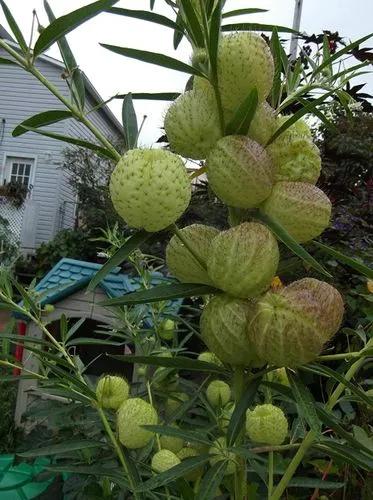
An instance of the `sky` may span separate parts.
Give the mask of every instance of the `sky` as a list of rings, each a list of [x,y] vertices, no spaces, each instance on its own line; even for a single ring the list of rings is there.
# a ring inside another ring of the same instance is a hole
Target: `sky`
[[[190,46],[184,41],[176,53],[172,45],[173,30],[147,22],[105,13],[100,15],[81,26],[68,36],[69,43],[80,66],[105,100],[118,93],[143,92],[183,91],[188,76],[182,73],[126,58],[108,51],[98,44],[103,43],[163,53],[187,62],[190,57]],[[323,29],[337,31],[348,40],[352,41],[372,32],[373,0],[304,0],[301,31],[308,33],[321,33]],[[295,0],[226,0],[226,11],[246,7],[257,7],[268,9],[266,13],[237,17],[233,21],[245,21],[292,26]],[[149,146],[162,135],[161,129],[163,118],[169,104],[162,102],[137,101],[135,107],[140,123],[143,116],[147,115],[139,142],[144,146]],[[31,29],[32,11],[35,8],[42,24],[49,24],[43,10],[43,0],[5,0],[28,40]],[[90,3],[90,0],[48,0],[57,17]],[[149,0],[120,0],[115,6],[136,9],[149,9]],[[163,0],[156,0],[156,12],[166,15],[172,16],[172,11]],[[119,120],[121,115],[121,100],[114,100],[109,105]],[[49,55],[60,58],[56,46],[47,51]],[[367,90],[373,92],[373,79],[370,77]],[[4,17],[1,11],[0,23],[7,27]]]

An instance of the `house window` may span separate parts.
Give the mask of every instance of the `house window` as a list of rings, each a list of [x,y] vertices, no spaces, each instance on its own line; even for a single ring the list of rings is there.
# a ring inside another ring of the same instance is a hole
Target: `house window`
[[[35,160],[31,158],[27,158],[8,156],[6,159],[6,173],[4,181],[7,183],[15,183],[20,184],[30,189],[33,177],[33,172]]]

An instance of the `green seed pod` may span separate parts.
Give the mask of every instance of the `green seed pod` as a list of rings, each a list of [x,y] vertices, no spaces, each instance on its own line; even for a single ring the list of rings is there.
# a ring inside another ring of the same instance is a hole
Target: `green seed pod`
[[[162,321],[159,327],[158,332],[159,337],[164,340],[171,340],[174,338],[175,330],[175,323],[174,321],[170,319],[165,319],[167,320]]]
[[[127,381],[123,378],[118,376],[114,376],[106,375],[99,380],[96,389],[96,396],[99,403],[105,408],[110,408],[116,410],[120,407],[123,402],[128,399],[129,393],[129,385]]]
[[[182,461],[188,458],[192,458],[198,456],[199,452],[195,449],[190,447],[183,447],[177,454],[178,458]],[[201,466],[182,477],[188,481],[196,481],[203,473],[204,468]]]
[[[166,401],[165,406],[165,410],[167,415],[170,415],[180,408],[180,406],[186,402],[189,398],[187,394],[182,392],[174,392]]]
[[[231,398],[231,391],[229,386],[226,382],[219,380],[213,380],[207,387],[206,391],[206,395],[207,399],[211,406],[216,407],[225,406]]]
[[[163,473],[177,465],[181,463],[180,459],[173,452],[166,449],[162,449],[155,454],[152,458],[151,465],[153,471],[157,473]]]
[[[248,410],[246,416],[246,431],[249,438],[254,442],[273,446],[280,445],[285,441],[288,431],[288,425],[286,417],[281,409],[271,404],[263,404],[255,407],[253,411]]]
[[[127,152],[118,163],[111,176],[110,187],[111,199],[116,210],[129,226],[137,228],[142,228],[150,232],[160,231],[176,221],[182,214],[188,206],[191,195],[191,184],[185,167],[182,160],[171,152],[159,149],[145,150],[135,149]]]
[[[227,445],[225,437],[219,437],[213,444],[208,453],[215,456],[210,459],[210,464],[212,467],[216,463],[223,460],[228,460],[228,464],[224,476],[234,474],[236,467],[236,455],[232,452],[227,451]]]
[[[202,283],[212,285],[212,282],[206,271],[176,235],[174,234],[166,248],[166,262],[169,270],[179,281],[189,283]],[[181,229],[181,233],[196,254],[203,263],[206,263],[207,258],[212,240],[220,232],[215,228],[199,224],[194,224]]]
[[[247,324],[252,317],[254,306],[247,301],[234,298],[224,294],[220,294],[215,296],[205,307],[201,316],[201,333],[203,340],[211,351],[217,355],[224,363],[228,363],[234,365],[246,366],[252,363],[255,358],[255,354],[247,338]]]
[[[208,351],[200,353],[197,359],[200,361],[206,362],[208,363],[215,364],[222,367],[224,366],[222,362],[220,360],[214,353]]]
[[[183,448],[184,444],[184,440],[178,437],[174,436],[170,436],[162,435],[160,438],[160,443],[162,448],[169,450],[176,454]],[[176,424],[175,424],[171,426],[178,429],[178,427]]]
[[[278,267],[279,257],[279,251],[277,242],[275,238],[267,227],[258,223],[244,223],[225,231],[221,232],[212,240],[209,256],[207,260],[207,271],[215,286],[236,297],[245,298],[256,297],[269,287]]]
[[[276,129],[277,125],[277,120],[275,116],[275,110],[266,102],[264,102],[259,104],[252,120],[248,134],[250,138],[263,146],[265,146],[274,133]]]
[[[336,289],[329,284],[310,278],[304,278],[274,293],[269,291],[256,305],[256,312],[248,326],[249,338],[260,358],[270,364],[278,366],[296,367],[312,361],[320,354],[324,346],[338,330],[341,324],[344,310],[342,297]]]
[[[253,89],[256,88],[259,96],[259,102],[263,102],[269,94],[273,84],[274,66],[273,59],[269,48],[265,40],[259,35],[250,32],[241,32],[223,36],[220,41],[218,52],[218,76],[219,88],[223,107],[228,121],[232,118],[235,112]]]
[[[132,398],[126,400],[120,407],[117,416],[117,422],[119,438],[120,442],[126,447],[130,449],[137,449],[146,446],[153,437],[154,433],[143,428],[142,425],[157,425],[158,421],[158,416],[155,408],[145,401],[139,398]]]
[[[250,208],[257,207],[270,195],[274,180],[274,172],[272,163],[265,150],[259,144],[244,136],[226,136],[219,140],[207,157],[207,172],[210,185],[219,198],[228,205],[240,208]]]
[[[262,207],[263,212],[280,223],[289,234],[298,242],[303,243],[319,236],[329,225],[331,213],[331,203],[325,193],[315,186],[307,183],[295,182],[278,182],[274,187],[270,196],[264,203]]]
[[[176,99],[169,109],[165,117],[164,124],[165,129],[170,146],[173,151],[187,158],[197,159],[204,159],[215,144],[222,135],[220,130],[218,110],[214,93],[207,86],[204,88],[191,90],[186,92]]]

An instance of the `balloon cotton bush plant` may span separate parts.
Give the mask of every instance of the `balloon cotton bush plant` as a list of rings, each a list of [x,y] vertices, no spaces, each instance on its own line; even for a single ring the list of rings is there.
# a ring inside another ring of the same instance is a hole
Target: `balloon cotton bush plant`
[[[93,388],[79,359],[69,353],[73,335],[62,318],[61,342],[56,340],[43,323],[37,301],[16,284],[24,299],[22,307],[14,303],[10,281],[3,279],[0,299],[11,309],[26,315],[41,328],[46,338],[21,340],[41,360],[41,374],[24,371],[23,376],[36,378],[47,393],[61,395],[79,405],[93,409],[100,425],[95,441],[69,442],[22,453],[28,456],[102,447],[100,454],[78,455],[74,464],[60,459],[54,469],[88,475],[94,483],[101,476],[100,488],[106,498],[187,498],[212,499],[218,496],[240,500],[267,496],[271,500],[279,500],[288,487],[340,488],[343,484],[293,476],[307,454],[313,453],[336,460],[345,460],[364,471],[372,469],[372,450],[344,428],[333,410],[342,398],[373,404],[370,396],[352,381],[372,352],[372,340],[366,342],[358,352],[321,355],[324,348],[339,329],[343,315],[343,300],[336,288],[318,278],[332,280],[332,276],[299,245],[316,237],[329,225],[331,202],[315,185],[320,172],[320,156],[302,116],[311,112],[328,124],[321,107],[354,75],[354,68],[336,70],[334,63],[369,37],[358,40],[331,56],[325,43],[323,61],[305,74],[300,61],[290,64],[277,34],[287,28],[254,24],[226,24],[226,18],[257,12],[256,8],[222,13],[224,1],[181,0],[176,3],[166,0],[174,19],[153,13],[154,0],[146,12],[112,7],[117,1],[98,1],[56,20],[48,3],[44,2],[51,24],[43,30],[33,47],[28,47],[4,1],[1,5],[21,49],[17,50],[0,39],[0,45],[11,57],[0,64],[14,63],[30,72],[67,106],[65,111],[52,110],[27,119],[14,130],[16,136],[29,130],[91,149],[117,162],[110,184],[113,206],[130,226],[138,229],[95,276],[88,289],[93,290],[113,267],[118,265],[157,231],[166,230],[174,233],[166,253],[167,262],[180,283],[150,288],[145,280],[143,290],[105,302],[105,306],[118,307],[124,332],[113,331],[111,335],[136,345],[136,356],[120,356],[123,362],[136,364],[134,381],[106,376]],[[137,149],[138,130],[131,97],[174,100],[175,93],[125,96],[123,106],[126,152],[122,157],[89,119],[85,108],[84,79],[63,36],[85,21],[107,8],[114,14],[138,18],[173,28],[175,49],[185,36],[192,46],[190,64],[161,54],[108,45],[103,46],[116,53],[191,74],[190,89],[173,101],[164,119],[171,150]],[[229,206],[230,229],[222,232],[199,224],[179,230],[175,223],[189,205],[192,179],[205,172],[216,195]],[[161,313],[168,299],[204,296],[200,333],[180,316],[176,320],[188,327],[211,349],[193,360],[178,332],[162,337],[166,322]],[[72,99],[66,99],[35,67],[36,58],[56,41],[66,64]],[[282,286],[277,274],[281,259],[280,244],[286,245],[318,275]],[[60,136],[41,127],[73,116],[84,124],[99,143]],[[310,372],[332,380],[325,402],[316,403],[302,379]],[[131,324],[126,307],[144,303],[151,305],[153,328],[144,332],[140,323]],[[190,178],[181,156],[206,161]],[[346,264],[371,277],[372,271],[349,257],[339,256]],[[286,115],[287,108],[295,101],[302,106],[294,115]],[[270,43],[251,29],[272,31]],[[328,361],[340,362],[337,371],[324,365]],[[90,339],[103,347],[112,340]],[[115,465],[103,466],[115,455]],[[0,363],[15,366],[10,359]],[[307,100],[311,92],[318,96]]]

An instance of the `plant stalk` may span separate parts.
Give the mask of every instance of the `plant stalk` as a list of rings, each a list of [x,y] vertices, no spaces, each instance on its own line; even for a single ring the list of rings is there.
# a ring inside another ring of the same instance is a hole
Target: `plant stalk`
[[[235,474],[235,500],[246,500],[246,461],[244,457],[237,457],[236,469]],[[244,392],[244,369],[241,367],[236,367],[234,371],[233,382],[233,387],[235,402],[236,406],[238,404]],[[242,428],[234,445],[238,446],[242,443],[244,435],[244,431]]]
[[[271,497],[272,492],[273,488],[273,484],[274,466],[274,453],[273,451],[269,451],[268,456],[268,499],[272,498]]]

